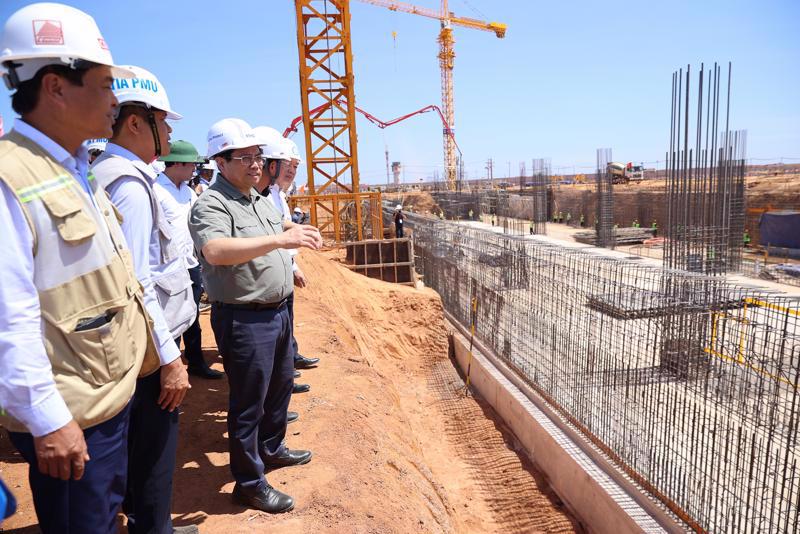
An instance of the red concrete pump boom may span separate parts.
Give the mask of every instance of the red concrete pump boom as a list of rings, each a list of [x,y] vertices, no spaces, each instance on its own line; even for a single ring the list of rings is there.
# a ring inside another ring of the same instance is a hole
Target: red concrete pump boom
[[[448,129],[446,120],[440,108],[435,105],[429,105],[420,109],[393,119],[388,121],[384,121],[367,112],[356,106],[355,110],[363,115],[369,121],[382,129],[396,124],[417,115],[432,111],[436,111],[440,118],[444,129]],[[290,133],[297,132],[298,125],[302,122],[302,116],[297,116],[286,129],[282,135],[287,138]],[[313,109],[308,113],[312,116],[320,115],[328,106],[328,104],[324,104]],[[345,107],[348,105],[346,99],[341,98],[335,101],[339,105]],[[450,135],[454,144],[461,156],[461,151],[451,131]]]

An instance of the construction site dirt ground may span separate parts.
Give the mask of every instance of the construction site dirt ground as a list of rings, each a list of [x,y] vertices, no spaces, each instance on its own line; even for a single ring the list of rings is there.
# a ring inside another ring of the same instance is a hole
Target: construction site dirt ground
[[[298,260],[312,284],[297,292],[296,333],[302,353],[322,358],[319,367],[304,371],[298,382],[311,384],[311,392],[293,396],[290,409],[300,413],[300,420],[288,426],[287,443],[292,448],[310,448],[315,454],[310,464],[277,470],[267,474],[271,485],[296,497],[296,508],[290,513],[273,516],[232,504],[230,497],[233,486],[228,461],[226,433],[227,381],[192,380],[193,387],[181,408],[180,439],[174,485],[174,524],[198,524],[202,533],[283,532],[378,533],[439,532],[582,532],[582,527],[558,500],[497,415],[479,399],[462,396],[463,381],[449,356],[446,328],[438,295],[431,290],[393,285],[354,274],[338,262],[342,252],[334,250],[321,253],[303,252]],[[26,533],[38,532],[27,480],[27,470],[3,431],[0,441],[0,474],[20,500],[18,512],[4,526],[7,532]],[[215,368],[222,369],[206,312],[201,316],[206,357]]]

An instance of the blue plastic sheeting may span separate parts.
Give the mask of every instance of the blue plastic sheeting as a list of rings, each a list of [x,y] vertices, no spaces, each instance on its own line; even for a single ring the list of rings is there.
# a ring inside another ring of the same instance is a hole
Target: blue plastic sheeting
[[[783,211],[772,211],[762,214],[759,223],[759,241],[761,245],[766,246],[800,249],[800,211],[781,210]]]

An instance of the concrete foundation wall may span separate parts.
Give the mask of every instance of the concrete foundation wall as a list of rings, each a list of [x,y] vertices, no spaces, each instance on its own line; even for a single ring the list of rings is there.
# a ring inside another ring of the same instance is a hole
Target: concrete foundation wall
[[[653,532],[687,532],[687,528],[640,491],[563,421],[517,376],[478,344],[473,349],[473,357],[469,357],[469,341],[459,331],[462,327],[451,321],[453,346],[457,362],[465,375],[469,365],[471,385],[495,410],[511,429],[537,467],[547,478],[554,490],[570,509],[591,532],[614,534]]]

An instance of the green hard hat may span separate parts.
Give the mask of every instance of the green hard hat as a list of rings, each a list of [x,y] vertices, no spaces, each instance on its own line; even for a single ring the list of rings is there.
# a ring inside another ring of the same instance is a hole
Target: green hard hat
[[[170,143],[170,152],[168,155],[160,157],[158,161],[167,162],[192,163],[202,163],[205,159],[200,157],[196,148],[189,142],[181,140],[178,140]]]

